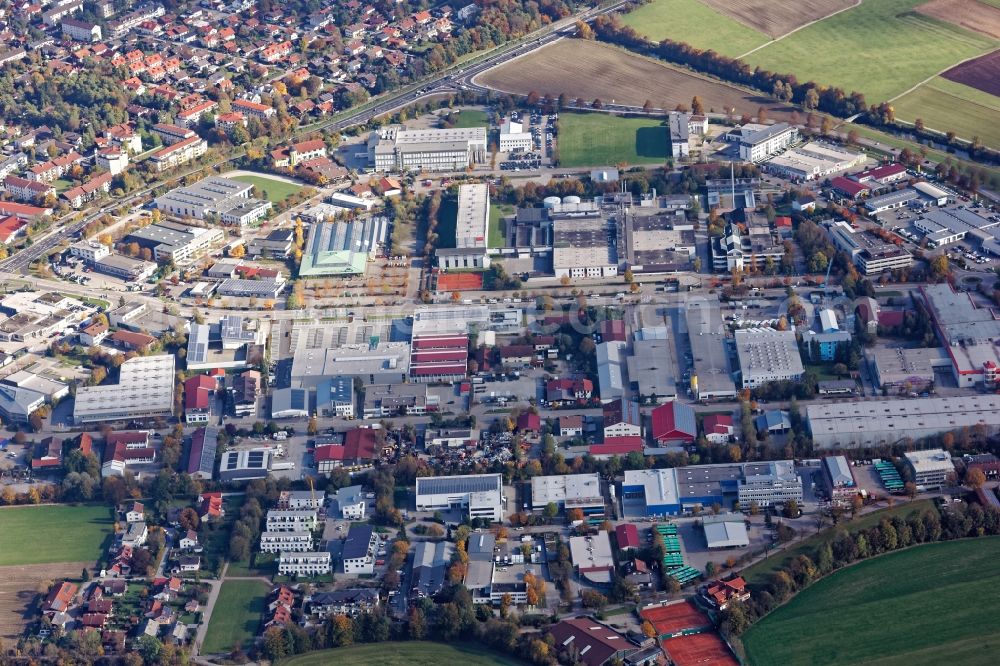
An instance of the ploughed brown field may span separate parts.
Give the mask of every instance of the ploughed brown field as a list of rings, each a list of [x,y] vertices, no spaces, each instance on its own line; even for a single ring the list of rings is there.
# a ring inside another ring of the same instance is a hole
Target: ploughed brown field
[[[946,79],[969,86],[1000,97],[1000,51],[995,51],[991,53],[961,64],[946,71],[941,75]]]
[[[848,7],[858,4],[856,0],[699,0],[704,4],[719,12],[728,16],[773,38],[785,34],[810,22],[817,20]]]
[[[648,98],[655,108],[674,109],[679,103],[689,107],[694,96],[699,96],[706,110],[721,113],[733,107],[737,116],[747,113],[755,116],[762,105],[768,110],[768,118],[787,121],[794,109],[779,102],[640,56],[594,41],[573,39],[559,41],[480,75],[476,82],[508,93],[526,95],[533,91],[542,96],[549,94],[555,97],[564,93],[572,100],[579,97],[590,103],[596,98],[608,103],[642,106]]]
[[[962,27],[968,30],[980,33],[1000,40],[1000,8],[979,2],[975,0],[932,0],[916,7],[916,11],[927,16]]]
[[[44,592],[40,594],[38,590],[40,584],[45,581],[54,581],[66,578],[78,579],[86,563],[54,563],[33,565],[16,565],[0,567],[0,639],[15,639],[21,635],[29,622],[38,618],[37,605],[43,598]]]

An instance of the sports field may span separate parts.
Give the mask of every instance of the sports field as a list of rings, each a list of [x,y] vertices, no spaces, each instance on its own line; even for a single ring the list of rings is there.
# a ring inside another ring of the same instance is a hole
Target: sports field
[[[996,629],[1000,624],[1000,610],[991,591],[1000,585],[1000,536],[924,545],[862,562],[819,581],[756,624],[742,637],[750,665],[819,666],[830,664],[876,664],[880,666],[936,666],[940,664],[995,665],[1000,642]]]
[[[893,102],[897,118],[910,122],[921,117],[926,127],[945,133],[953,130],[958,137],[967,140],[977,135],[986,146],[1000,147],[1000,97],[943,78],[938,77]]]
[[[669,156],[667,127],[660,118],[624,118],[598,113],[561,113],[559,119],[558,148],[561,167],[608,166],[623,162],[631,165],[664,163]]]
[[[233,177],[234,180],[255,185],[264,193],[265,198],[274,203],[278,203],[302,189],[300,185],[279,180],[265,176],[243,175],[238,175]]]
[[[711,49],[723,55],[736,57],[767,42],[768,36],[723,14],[718,12],[696,0],[655,0],[623,16],[621,21],[643,35],[657,41],[665,39],[687,43],[702,49]]]
[[[471,644],[447,644],[418,641],[411,642],[388,642],[318,651],[297,656],[281,661],[281,666],[324,666],[330,663],[389,666],[441,666],[445,664],[465,664],[471,666],[520,666],[523,662],[511,657],[487,650]]]
[[[838,531],[842,529],[852,533],[875,526],[885,517],[899,516],[905,519],[912,514],[922,514],[928,511],[937,511],[928,499],[898,505],[892,508],[869,513],[852,520],[843,521],[835,528],[828,528],[741,571],[741,575],[751,584],[763,584],[768,582],[771,574],[781,568],[789,561],[803,553],[812,558],[819,547],[826,542],[832,542]],[[792,521],[788,523],[797,529],[804,526],[808,531],[811,526],[807,526],[803,521]]]
[[[823,84],[838,86],[847,92],[858,91],[865,93],[868,104],[888,100],[904,92],[910,87],[963,60],[995,48],[999,42],[990,38],[915,12],[915,7],[926,0],[865,0],[859,6],[837,14],[772,43],[744,58],[750,66],[759,66],[770,71],[795,74],[799,81],[813,80]]]
[[[112,530],[111,510],[107,506],[99,505],[70,506],[66,505],[42,506],[23,506],[0,509],[0,566],[70,562],[85,562],[93,564],[101,557],[105,540]]]
[[[201,650],[201,654],[212,654],[230,651],[239,644],[245,649],[249,648],[259,630],[269,585],[260,580],[230,580],[224,582],[212,612],[204,643]]]

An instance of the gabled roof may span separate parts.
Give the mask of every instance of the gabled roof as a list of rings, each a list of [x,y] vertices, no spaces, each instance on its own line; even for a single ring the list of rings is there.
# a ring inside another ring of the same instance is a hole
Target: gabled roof
[[[652,413],[652,438],[658,442],[682,440],[687,441],[693,441],[697,435],[697,428],[693,409],[689,406],[676,401],[671,401],[654,409]]]

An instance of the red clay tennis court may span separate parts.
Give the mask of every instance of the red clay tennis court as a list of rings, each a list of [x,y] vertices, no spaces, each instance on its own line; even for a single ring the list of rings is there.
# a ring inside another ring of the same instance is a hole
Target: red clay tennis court
[[[739,666],[739,662],[734,657],[723,640],[716,633],[700,633],[664,640],[662,645],[675,666]]]
[[[640,613],[642,618],[651,621],[659,636],[666,636],[675,634],[685,630],[698,629],[710,627],[712,623],[707,616],[688,601],[684,602],[644,609]]]
[[[483,285],[483,275],[480,273],[440,273],[437,279],[437,287],[438,291],[481,290]]]

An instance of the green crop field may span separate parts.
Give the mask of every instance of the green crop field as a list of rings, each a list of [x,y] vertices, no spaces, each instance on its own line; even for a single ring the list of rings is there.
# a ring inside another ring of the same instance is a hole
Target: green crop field
[[[995,664],[1000,642],[995,630],[1000,624],[1000,607],[983,598],[983,592],[1000,583],[1000,536],[924,545],[862,562],[819,581],[757,623],[742,637],[750,665],[819,666],[830,664],[877,664],[881,666],[935,666],[946,663],[973,666]]]
[[[239,175],[232,178],[235,180],[254,185],[262,191],[267,199],[273,203],[278,203],[301,190],[302,186],[292,183],[286,182],[265,176]]]
[[[846,92],[859,91],[864,93],[869,104],[886,101],[904,92],[912,86],[961,61],[996,48],[998,41],[916,13],[912,9],[926,0],[866,0],[861,5],[830,17],[771,44],[744,58],[751,67],[758,66],[774,72],[795,74],[799,81],[813,80],[819,83],[841,87]]]
[[[101,557],[107,537],[111,534],[113,522],[111,512],[107,506],[95,505],[72,506],[64,505],[47,506],[25,506],[0,509],[0,566],[33,564],[82,562],[93,563]]]
[[[319,651],[296,656],[280,662],[281,666],[324,666],[331,663],[350,664],[377,664],[381,666],[440,666],[447,663],[461,663],[470,666],[518,666],[523,663],[516,659],[470,644],[446,644],[430,642],[388,642]]]
[[[265,607],[268,585],[262,581],[254,580],[231,580],[224,582],[213,610],[204,643],[201,650],[202,654],[212,654],[231,651],[238,643],[245,649],[250,646],[258,632]]]
[[[926,127],[943,132],[954,131],[959,138],[969,141],[975,136],[979,137],[986,146],[1000,147],[1000,97],[942,78],[938,77],[894,101],[897,118],[909,122],[921,117]]]
[[[905,518],[913,514],[921,514],[927,511],[936,511],[929,499],[919,501],[909,502],[887,509],[865,514],[853,520],[842,521],[838,526],[824,530],[743,570],[740,574],[750,583],[763,584],[768,582],[770,575],[780,569],[789,561],[802,554],[813,557],[816,551],[823,543],[832,542],[838,531],[842,529],[852,533],[877,525],[883,517],[899,516]],[[809,531],[812,526],[801,520],[792,520],[787,523],[795,529],[804,529]]]
[[[623,16],[621,21],[643,35],[656,41],[667,39],[687,43],[702,49],[711,49],[723,55],[736,57],[769,41],[769,37],[695,0],[654,0]]]
[[[454,127],[459,128],[488,127],[488,119],[485,111],[474,109],[464,109],[459,113],[455,115],[456,120]]]
[[[559,129],[557,141],[560,164],[565,167],[596,166],[609,166],[624,162],[630,165],[663,163],[669,156],[667,127],[661,120],[650,118],[625,118],[597,113],[562,113],[559,117]]]

